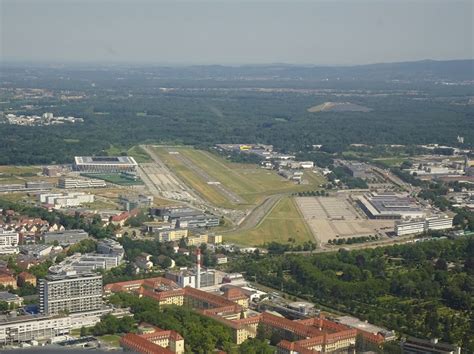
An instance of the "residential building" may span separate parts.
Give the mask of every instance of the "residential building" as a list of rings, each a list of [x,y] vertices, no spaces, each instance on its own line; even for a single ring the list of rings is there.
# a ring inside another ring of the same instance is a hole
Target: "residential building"
[[[77,253],[66,258],[60,263],[49,268],[49,272],[53,274],[68,274],[72,272],[77,274],[90,273],[97,270],[109,270],[120,265],[121,258],[119,255],[113,254],[99,254],[95,253],[83,254]]]
[[[101,188],[106,187],[106,185],[105,181],[98,179],[81,179],[75,178],[61,177],[58,182],[58,187],[61,188],[65,189],[88,188]]]
[[[153,347],[149,347],[152,349],[151,353],[175,353],[180,354],[184,353],[184,339],[180,334],[172,330],[164,330],[148,324],[141,324],[139,327],[139,334],[127,335],[124,338],[121,342],[122,347],[141,353],[150,353],[142,346],[143,340],[148,341],[148,342],[160,347],[161,348]]]
[[[217,264],[226,264],[228,261],[227,256],[223,254],[217,254],[214,256]]]
[[[53,244],[56,240],[60,244],[74,244],[79,242],[85,239],[89,238],[88,233],[81,229],[72,229],[74,230],[69,230],[53,232],[48,232],[43,235],[43,239],[46,244]]]
[[[132,195],[120,195],[119,200],[120,203],[124,206],[125,210],[129,211],[135,209],[145,208],[149,208],[152,207],[154,198],[150,195],[145,195],[139,194],[138,196]]]
[[[23,286],[27,283],[29,283],[34,286],[36,287],[37,283],[36,277],[32,274],[27,272],[22,272],[18,275],[17,282],[19,286]]]
[[[212,234],[208,236],[208,242],[215,245],[220,244],[222,244],[223,240],[222,235],[216,235]]]
[[[147,271],[151,269],[154,265],[152,261],[151,260],[152,256],[151,255],[146,253],[143,253],[135,259],[135,262],[136,266],[145,271]]]
[[[68,275],[49,275],[39,281],[40,311],[41,313],[53,315],[66,311],[70,313],[97,310],[102,307],[102,276],[95,274],[72,274]]]
[[[160,242],[164,242],[177,241],[182,239],[188,237],[188,229],[172,229],[168,230],[158,231],[158,239]]]
[[[19,243],[19,235],[17,232],[13,231],[9,231],[2,228],[0,228],[0,253],[4,253],[4,252],[12,249],[17,247]]]
[[[68,207],[79,206],[83,204],[92,203],[94,202],[94,195],[86,193],[78,192],[71,192],[69,193],[44,193],[40,194],[38,198],[40,202],[44,204],[51,205],[55,208],[63,208]]]
[[[13,306],[18,307],[22,306],[23,302],[23,298],[17,295],[18,294],[13,294],[6,291],[0,291],[0,302],[6,302],[10,307],[11,308]]]
[[[16,279],[12,276],[8,274],[2,273],[0,273],[0,285],[1,285],[5,288],[10,286],[14,289],[17,289],[17,284]]]
[[[118,242],[112,239],[107,238],[102,240],[98,241],[97,246],[97,252],[103,254],[111,254],[119,256],[121,262],[122,258],[123,259],[125,252],[123,246]]]

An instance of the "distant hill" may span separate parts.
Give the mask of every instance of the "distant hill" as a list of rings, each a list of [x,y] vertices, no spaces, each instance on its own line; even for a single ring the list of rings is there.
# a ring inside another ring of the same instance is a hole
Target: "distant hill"
[[[370,112],[371,110],[370,108],[352,103],[348,102],[326,102],[319,105],[311,107],[307,111],[312,113],[319,112],[325,112],[329,111],[340,112]]]
[[[251,65],[232,66],[218,65],[164,66],[156,65],[124,65],[116,68],[124,79],[131,76],[142,77],[158,75],[162,80],[201,80],[222,82],[231,80],[248,82],[253,81],[265,82],[286,81],[291,80],[300,82],[333,80],[354,82],[373,81],[383,82],[390,81],[405,81],[410,82],[423,81],[427,82],[454,81],[465,81],[474,80],[474,60],[450,60],[446,61],[424,60],[423,61],[371,64],[366,65],[344,66],[293,65],[285,64]],[[81,79],[88,78],[94,81],[98,76],[115,80],[116,71],[112,70],[103,65],[86,64],[81,66],[71,65],[59,70],[46,65],[41,68],[50,74],[65,73],[72,79],[76,77]],[[29,66],[25,64],[4,63],[4,71],[13,75],[17,69],[21,70]],[[42,67],[36,63],[33,67]],[[144,80],[138,80],[142,86]]]

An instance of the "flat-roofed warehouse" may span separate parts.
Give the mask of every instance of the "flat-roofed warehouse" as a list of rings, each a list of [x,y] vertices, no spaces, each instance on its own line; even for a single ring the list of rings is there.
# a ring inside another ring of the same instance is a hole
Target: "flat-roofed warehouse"
[[[129,172],[136,173],[137,167],[137,163],[133,157],[127,156],[77,156],[74,163],[73,167],[75,171],[90,173],[116,173]]]
[[[397,219],[420,218],[424,217],[425,213],[416,203],[414,199],[407,195],[391,193],[383,193],[379,194],[375,193],[369,193],[365,195],[357,197],[357,201],[360,207],[361,207],[370,219]]]

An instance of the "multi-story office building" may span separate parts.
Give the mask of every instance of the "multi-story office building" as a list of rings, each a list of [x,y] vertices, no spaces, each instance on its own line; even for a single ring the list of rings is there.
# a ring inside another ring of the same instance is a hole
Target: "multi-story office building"
[[[172,229],[170,230],[159,231],[158,234],[158,240],[161,242],[177,241],[188,236],[188,230],[186,229]]]
[[[453,218],[446,216],[436,216],[423,219],[415,219],[407,221],[395,221],[395,232],[397,236],[420,233],[432,230],[444,230],[452,228],[453,224]]]
[[[431,217],[426,219],[426,229],[431,230],[441,230],[448,229],[453,227],[453,218],[451,217],[446,217],[448,216],[442,217],[438,216],[436,217]]]
[[[164,208],[160,208],[152,209],[151,214],[154,216],[159,218],[163,221],[170,222],[174,228],[189,228],[210,227],[214,227],[219,226],[220,219],[216,216],[211,214],[207,214],[199,210],[187,207],[166,207]]]
[[[103,254],[110,254],[117,255],[119,258],[120,262],[123,258],[125,252],[123,246],[119,243],[116,241],[112,239],[106,238],[107,239],[100,240],[97,244],[97,252]]]
[[[422,218],[421,220],[417,220],[403,221],[399,221],[395,222],[395,233],[398,237],[399,236],[410,234],[421,233],[425,231],[425,222]]]
[[[88,188],[99,188],[106,187],[106,182],[102,180],[98,179],[85,179],[69,178],[63,177],[59,179],[58,183],[58,187],[61,188],[65,189]]]
[[[137,208],[148,208],[152,206],[154,200],[153,196],[145,195],[139,194],[141,195],[136,196],[132,195],[120,195],[119,199],[120,203],[124,206],[125,210],[130,211]]]
[[[68,257],[60,263],[49,268],[49,272],[53,274],[68,274],[71,272],[78,274],[90,273],[96,270],[102,269],[105,270],[109,270],[119,265],[121,260],[121,256],[114,254],[96,254],[98,253],[83,254],[77,253],[69,257]]]
[[[54,315],[66,311],[70,313],[98,310],[102,307],[102,276],[95,274],[72,274],[70,275],[49,275],[39,281],[40,307],[40,312],[45,314]]]
[[[71,327],[71,318],[65,315],[61,316],[35,315],[27,315],[23,316],[7,317],[0,319],[0,344],[5,345],[19,343],[34,340],[47,340],[59,336],[68,334]]]
[[[54,232],[48,232],[43,235],[43,237],[45,244],[51,244],[56,241],[60,244],[73,244],[81,241],[88,238],[88,233],[81,229],[72,229],[74,230],[69,230]]]

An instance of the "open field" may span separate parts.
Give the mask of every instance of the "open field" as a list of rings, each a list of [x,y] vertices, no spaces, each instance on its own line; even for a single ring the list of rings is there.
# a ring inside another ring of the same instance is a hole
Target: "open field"
[[[162,147],[155,147],[154,149],[165,164],[181,178],[184,182],[195,190],[204,198],[213,204],[218,206],[237,209],[257,204],[266,196],[281,193],[289,193],[307,190],[313,190],[318,188],[319,184],[323,183],[323,178],[308,171],[307,179],[310,183],[303,185],[297,185],[281,177],[274,171],[265,170],[254,164],[244,164],[230,163],[221,157],[208,152],[185,147],[168,148]]]
[[[37,167],[27,166],[16,166],[2,165],[0,168],[0,184],[16,184],[25,182],[24,178],[28,178],[35,177],[37,173],[41,172],[41,169]]]
[[[284,197],[274,206],[263,220],[254,228],[248,231],[225,234],[223,239],[227,242],[232,242],[241,245],[257,246],[274,241],[276,242],[287,243],[290,237],[295,239],[298,245],[305,242],[314,240],[311,233],[297,207],[292,197]]]
[[[307,111],[312,113],[332,111],[337,112],[370,112],[371,110],[370,108],[352,103],[348,102],[326,102],[319,105],[310,107]]]
[[[329,241],[339,237],[343,238],[374,235],[382,228],[393,228],[393,220],[368,220],[360,215],[348,201],[344,195],[333,197],[300,197],[296,198],[296,202],[310,228],[318,242],[319,245],[324,245]]]
[[[127,151],[128,155],[134,157],[137,163],[142,163],[151,162],[152,160],[148,154],[139,146],[134,146]]]

